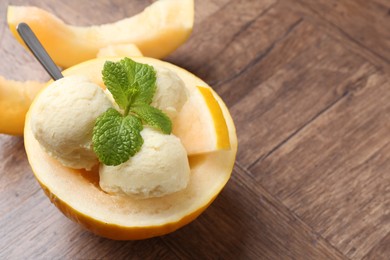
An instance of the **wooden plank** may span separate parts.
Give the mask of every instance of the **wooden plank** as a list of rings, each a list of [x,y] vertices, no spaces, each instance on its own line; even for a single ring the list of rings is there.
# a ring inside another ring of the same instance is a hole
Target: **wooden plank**
[[[232,178],[221,194],[208,210],[192,224],[170,235],[163,237],[164,241],[172,248],[181,259],[345,259],[340,253],[329,245],[319,236],[275,199],[259,185],[253,182],[248,173],[236,166]]]
[[[302,18],[295,12],[291,12],[289,8],[278,3],[267,9],[249,23],[245,24],[231,39],[223,44],[220,44],[219,48],[209,61],[201,65],[196,71],[196,73],[210,80],[210,84],[218,91],[222,85],[243,72],[261,57],[271,50],[274,44],[285,37],[300,23]],[[277,19],[282,16],[284,19]],[[241,89],[238,85],[236,88]]]
[[[388,259],[390,255],[390,233],[388,233],[386,237],[379,242],[365,257],[362,258],[365,260],[388,260]]]
[[[360,259],[366,254],[389,233],[388,209],[390,205],[390,194],[388,189],[390,185],[390,126],[389,122],[390,112],[390,84],[388,78],[381,74],[376,73],[355,83],[356,87],[350,88],[344,97],[337,102],[333,107],[324,113],[264,160],[257,163],[251,169],[257,180],[262,185],[298,215],[316,231],[347,256],[354,259]]]
[[[292,1],[286,1],[278,2],[293,13],[297,13],[303,17],[303,19],[311,24],[324,33],[331,36],[341,42],[346,48],[355,53],[359,56],[375,65],[380,70],[384,71],[390,76],[390,63],[371,51],[369,48],[364,48],[359,42],[352,40],[350,36],[343,31],[341,27],[338,27],[334,24],[326,20],[320,15],[308,6],[298,0]]]
[[[207,0],[195,0],[195,25],[194,34],[197,34],[197,30],[201,30],[201,25],[198,24],[200,24],[207,18],[214,15],[218,11],[231,1],[232,0],[211,0],[213,1]]]
[[[158,238],[141,241],[115,241],[98,237],[83,229],[78,225],[69,220],[64,216],[52,205],[47,197],[40,191],[35,193],[27,201],[15,210],[0,219],[0,233],[4,234],[0,242],[0,259],[51,259],[55,258],[78,259],[95,259],[99,258],[132,259],[176,259],[176,255]]]
[[[388,28],[390,21],[389,11],[390,7],[390,2],[383,0],[372,0],[368,1],[364,0],[346,0],[342,1],[336,0],[322,0],[318,1],[300,0],[321,16],[339,28],[349,36],[352,41],[356,41],[363,47],[368,49],[385,60],[390,64],[390,32]]]
[[[13,137],[2,135],[0,135],[0,213],[0,217],[12,211],[27,200],[39,189],[38,185],[35,180],[28,163],[24,150],[24,144],[22,138],[18,137]]]
[[[227,43],[234,41],[239,33],[274,5],[277,0],[250,1],[244,0],[228,1],[224,6],[195,26],[194,31],[188,42],[172,54],[167,60],[189,70],[208,82],[218,80],[214,74],[201,74],[200,69],[206,64],[213,62],[215,57],[225,47]],[[203,30],[207,27],[207,32]]]
[[[375,70],[373,66],[347,50],[337,41],[306,22],[302,22],[298,27],[282,40],[274,45],[269,53],[243,73],[220,87],[220,92],[230,106],[234,105],[231,110],[234,120],[238,126],[237,130],[240,144],[239,148],[238,159],[243,166],[248,167],[256,161],[265,156],[298,130],[344,95],[354,81]]]

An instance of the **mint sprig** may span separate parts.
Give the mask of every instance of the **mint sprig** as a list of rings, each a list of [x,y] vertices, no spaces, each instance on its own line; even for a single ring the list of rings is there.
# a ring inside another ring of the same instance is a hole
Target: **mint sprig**
[[[168,116],[164,114],[161,110],[150,105],[156,90],[156,73],[153,67],[145,64],[137,63],[127,57],[117,62],[107,61],[104,65],[103,72],[103,81],[115,100],[119,107],[124,110],[123,114],[112,108],[109,109],[97,118],[93,132],[93,148],[99,159],[99,161],[107,165],[118,165],[127,161],[130,157],[135,155],[141,148],[143,143],[141,132],[144,124],[148,125],[163,132],[165,134],[170,134],[172,130],[172,124]]]
[[[156,90],[156,73],[153,67],[146,64],[137,63],[127,57],[118,62],[113,62],[109,61],[105,62],[104,67],[102,72],[103,76],[103,81],[115,100],[119,107],[127,111],[134,102],[150,104],[151,103]]]
[[[170,134],[172,130],[172,124],[168,116],[166,115],[160,110],[154,107],[144,104],[136,104],[135,106],[131,107],[130,111],[138,116],[144,122],[148,125],[155,128],[159,129],[165,134]]]
[[[125,117],[116,110],[110,107],[108,110],[97,118],[93,135],[93,144],[94,150],[100,161],[107,165],[117,165],[127,161],[132,156],[139,151],[143,143],[143,140],[140,132],[143,128],[142,124],[139,118],[129,115]]]

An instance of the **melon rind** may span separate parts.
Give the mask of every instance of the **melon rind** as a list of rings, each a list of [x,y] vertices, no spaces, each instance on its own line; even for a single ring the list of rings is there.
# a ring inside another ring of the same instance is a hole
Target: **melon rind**
[[[24,134],[25,144],[28,159],[36,178],[49,198],[65,215],[85,228],[100,236],[118,240],[132,240],[143,239],[166,234],[178,229],[192,221],[208,207],[227,183],[233,170],[237,149],[237,138],[234,123],[226,106],[218,95],[212,91],[222,110],[228,128],[231,148],[230,149],[190,157],[191,177],[188,187],[182,191],[159,198],[141,200],[106,194],[98,186],[88,175],[94,174],[67,168],[48,156],[42,149],[30,130],[30,113],[27,114]],[[205,82],[187,71],[169,63],[150,58],[141,57],[132,59],[138,62],[167,67],[177,73],[183,80],[190,91],[199,86],[209,87]],[[101,70],[106,59],[101,58],[88,61],[64,71],[64,75],[84,74],[92,80],[101,85]],[[115,61],[120,58],[109,59]]]

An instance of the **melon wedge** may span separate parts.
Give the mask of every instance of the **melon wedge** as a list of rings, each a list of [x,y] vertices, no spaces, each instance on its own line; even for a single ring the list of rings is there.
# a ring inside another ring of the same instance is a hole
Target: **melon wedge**
[[[140,200],[107,194],[98,187],[98,173],[72,170],[61,165],[46,154],[34,138],[29,126],[30,122],[29,113],[26,118],[25,137],[25,146],[29,161],[35,175],[45,192],[54,204],[68,217],[94,233],[108,238],[120,240],[144,239],[169,233],[191,222],[208,207],[229,180],[233,167],[237,150],[237,139],[234,124],[228,110],[222,100],[210,89],[221,110],[227,126],[230,146],[229,150],[219,150],[212,153],[189,156],[191,171],[191,175],[188,187],[182,191],[159,198]],[[144,58],[134,58],[135,61],[166,67],[176,72],[183,80],[190,91],[196,91],[196,86],[202,86],[209,89],[207,84],[192,74],[174,65],[158,60],[142,57]],[[83,74],[98,84],[102,84],[101,77],[101,72],[105,59],[96,59],[80,64],[65,71],[65,75]]]
[[[230,149],[230,143],[229,134],[225,119],[222,110],[211,89],[212,88],[199,86],[191,92],[188,102],[187,100],[181,111],[174,122],[173,133],[180,138],[188,154],[191,155],[206,153],[222,149]]]
[[[101,48],[98,52],[96,57],[100,58],[101,57],[142,57],[143,55],[139,48],[134,44],[119,44],[117,45],[111,45]]]
[[[22,135],[23,133],[25,118],[25,116],[35,96],[44,85],[44,83],[33,81],[29,81],[23,82],[5,79],[4,77],[0,76],[0,133],[8,134],[13,135]]]
[[[97,26],[85,27],[80,27],[68,25],[52,14],[36,7],[26,6],[9,6],[7,14],[8,24],[12,32],[19,42],[25,45],[16,31],[16,26],[21,22],[28,23],[57,65],[61,66],[66,68],[95,57],[100,49],[109,45],[126,44],[132,43],[138,46],[142,53],[146,56],[157,58],[163,58],[173,51],[186,41],[192,30],[194,19],[194,0],[160,0],[153,3],[142,12],[135,16],[118,21],[114,23]]]

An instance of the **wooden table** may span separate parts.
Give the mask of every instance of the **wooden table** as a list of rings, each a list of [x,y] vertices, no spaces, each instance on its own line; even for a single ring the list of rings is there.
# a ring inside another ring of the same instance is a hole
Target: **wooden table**
[[[25,155],[22,137],[0,136],[0,259],[44,258],[169,259],[390,259],[390,4],[389,0],[197,0],[196,5],[196,23],[191,40],[166,59],[193,72],[212,85],[227,103],[236,123],[239,141],[239,151],[231,180],[213,204],[196,221],[172,234],[142,241],[117,242],[94,236],[64,217],[48,200],[34,179]],[[131,0],[94,1],[16,0],[10,3],[37,5],[53,12],[70,24],[88,25],[115,21],[138,12],[153,1]],[[13,79],[24,80],[29,79],[44,80],[48,78],[42,68],[12,37],[5,26],[1,31],[0,74]],[[2,20],[6,11],[4,6],[0,9]]]

